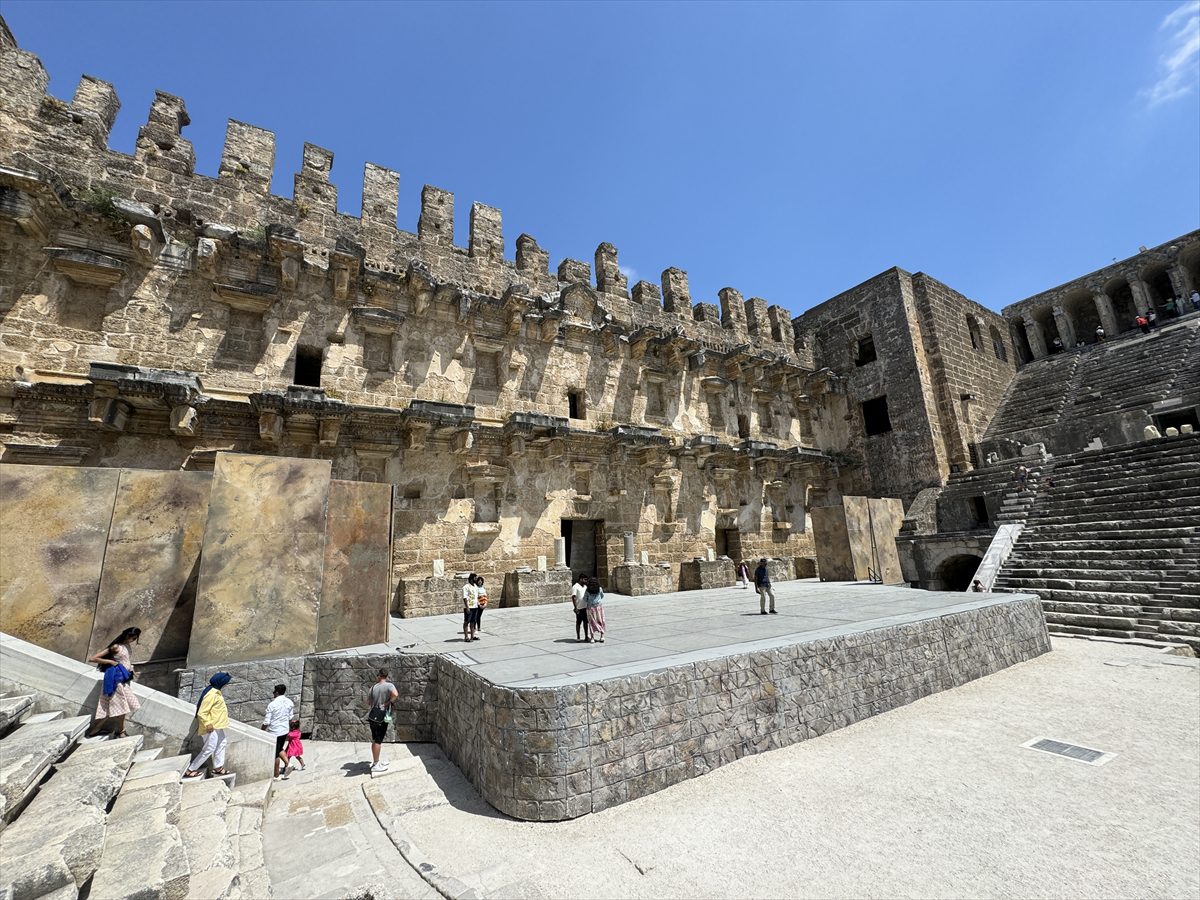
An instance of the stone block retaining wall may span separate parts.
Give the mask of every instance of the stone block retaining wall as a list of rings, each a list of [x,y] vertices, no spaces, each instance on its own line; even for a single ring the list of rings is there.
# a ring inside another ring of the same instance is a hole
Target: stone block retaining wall
[[[693,560],[682,563],[680,567],[679,588],[683,590],[712,589],[731,586],[736,583],[735,563],[728,559],[718,559],[713,561],[701,560]]]
[[[359,701],[380,666],[389,668],[401,693],[395,739],[435,739],[493,807],[523,820],[551,821],[574,817],[641,797],[748,755],[786,746],[851,724],[1048,652],[1049,641],[1037,598],[1022,598],[915,622],[667,668],[654,672],[561,687],[513,688],[495,685],[443,656],[315,657],[316,735],[327,740],[366,740],[367,730]]]
[[[179,670],[175,696],[194,704],[212,676],[221,671],[229,673],[233,679],[223,692],[231,719],[257,727],[261,725],[266,707],[273,697],[274,686],[282,682],[288,686],[288,696],[295,704],[301,720],[301,732],[310,733],[313,728],[314,717],[312,672],[306,673],[306,657],[291,657],[278,659],[200,667]],[[320,657],[309,657],[309,661]]]
[[[466,581],[465,577],[445,576],[430,576],[428,577],[404,578],[398,581],[395,601],[393,605],[393,614],[406,618],[454,613],[462,609],[462,589]]]
[[[379,669],[387,669],[399,695],[393,707],[393,725],[387,734],[391,741],[431,741],[435,740],[434,715],[438,706],[436,694],[438,676],[437,655],[396,654],[356,656],[333,655],[310,657],[309,664],[315,680],[313,739],[350,742],[370,740],[370,731],[366,722],[366,697],[371,686],[375,684]]]

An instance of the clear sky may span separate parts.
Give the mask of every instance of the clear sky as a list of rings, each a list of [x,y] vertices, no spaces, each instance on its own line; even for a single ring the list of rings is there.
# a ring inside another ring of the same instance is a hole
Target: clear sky
[[[688,270],[694,299],[713,301],[726,284],[799,312],[894,265],[927,273],[995,309],[1200,226],[1200,2],[836,3],[714,3],[64,3],[5,0],[2,12],[22,46],[40,55],[51,75],[50,92],[69,100],[82,72],[114,82],[123,101],[111,145],[130,153],[156,87],[186,99],[199,172],[216,174],[227,117],[248,121],[278,134],[275,191],[289,196],[304,140],[332,149],[341,209],[358,214],[364,160],[401,172],[400,225],[415,231],[422,183],[455,192],[458,242],[464,244],[472,200],[502,208],[508,256],[523,231],[550,250],[552,267],[565,256],[591,261],[598,242],[611,241],[631,276],[656,281],[669,265]]]

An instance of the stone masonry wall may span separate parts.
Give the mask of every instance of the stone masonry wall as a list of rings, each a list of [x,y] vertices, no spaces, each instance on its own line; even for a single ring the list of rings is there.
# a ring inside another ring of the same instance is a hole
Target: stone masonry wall
[[[314,719],[314,694],[312,672],[306,672],[306,660],[316,657],[292,657],[286,658],[181,669],[177,673],[176,697],[195,703],[213,675],[224,670],[232,676],[230,684],[222,690],[229,712],[230,718],[257,727],[261,725],[267,704],[273,699],[274,685],[282,683],[288,685],[287,695],[294,703],[301,722],[301,731],[307,733],[312,732]]]
[[[309,657],[309,663],[314,679],[313,739],[343,741],[370,741],[370,731],[367,724],[365,703],[370,687],[376,683],[378,670],[387,669],[399,695],[393,706],[393,723],[388,733],[389,741],[431,741],[435,739],[434,718],[438,707],[437,692],[438,669],[436,656],[411,654],[382,654],[361,656],[331,655]]]
[[[1038,599],[1024,596],[917,622],[662,669],[655,672],[562,687],[512,688],[492,684],[444,656],[315,657],[316,735],[327,740],[364,740],[367,733],[360,700],[379,666],[390,668],[402,697],[397,723],[417,739],[435,739],[489,802],[503,812],[525,820],[550,821],[578,816],[641,797],[747,756],[817,736],[1048,652],[1049,642]]]

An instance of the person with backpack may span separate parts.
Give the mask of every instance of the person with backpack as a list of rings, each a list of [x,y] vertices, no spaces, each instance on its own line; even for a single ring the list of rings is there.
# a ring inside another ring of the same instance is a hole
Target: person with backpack
[[[590,578],[587,584],[585,595],[588,625],[591,632],[587,642],[605,642],[606,628],[603,603],[604,592],[596,578]]]
[[[768,614],[767,599],[770,598],[770,614],[776,614],[775,603],[775,597],[769,574],[766,558],[762,558],[754,574],[755,585],[760,597],[760,612],[763,616]]]
[[[367,718],[371,733],[372,773],[378,773],[388,770],[388,763],[380,759],[382,744],[386,737],[387,730],[392,720],[391,708],[399,693],[394,684],[389,679],[389,672],[385,669],[380,669],[377,674],[377,681],[369,690],[367,700],[368,714]]]

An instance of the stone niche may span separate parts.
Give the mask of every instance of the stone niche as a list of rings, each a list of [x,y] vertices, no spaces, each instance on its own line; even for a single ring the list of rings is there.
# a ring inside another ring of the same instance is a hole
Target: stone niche
[[[672,592],[675,588],[676,578],[670,565],[665,562],[655,565],[625,564],[613,568],[613,590],[617,593],[630,596],[641,596]]]
[[[572,574],[570,568],[554,568],[546,571],[528,571],[520,570],[507,573],[504,578],[503,594],[500,606],[509,607],[542,605],[570,601]]]
[[[823,581],[867,581],[874,577],[888,584],[902,583],[903,577],[896,541],[903,518],[903,502],[894,498],[873,498],[844,496],[841,505],[812,508],[811,512],[820,576]]]

